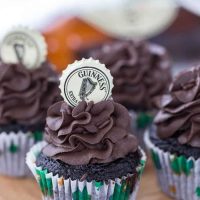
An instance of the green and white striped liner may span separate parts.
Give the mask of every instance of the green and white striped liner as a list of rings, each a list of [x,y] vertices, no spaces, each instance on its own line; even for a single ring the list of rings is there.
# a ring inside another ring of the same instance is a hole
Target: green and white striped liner
[[[149,136],[151,131],[156,131],[152,129],[146,131],[144,139],[147,147],[148,148],[157,173],[157,179],[162,191],[169,196],[175,199],[180,200],[200,200],[200,159],[196,160],[192,157],[186,158],[184,155],[180,156],[175,155],[168,152],[164,152],[163,150],[156,146],[152,143]]]
[[[137,168],[137,174],[129,174],[126,176],[121,178],[117,178],[114,180],[110,180],[106,182],[100,182],[94,181],[90,182],[77,180],[65,179],[56,175],[55,176],[51,173],[48,173],[47,170],[42,170],[42,167],[37,167],[35,163],[38,155],[46,144],[45,142],[40,142],[32,147],[28,154],[27,153],[26,162],[29,167],[34,175],[39,185],[43,195],[43,200],[103,200],[135,200],[137,192],[139,185],[140,178],[144,168],[146,161],[146,156],[141,149],[142,156],[140,164]]]
[[[17,177],[28,176],[30,175],[30,171],[26,165],[25,160],[26,155],[30,148],[34,145],[38,138],[39,133],[36,133],[37,137],[37,138],[33,138],[33,133],[30,132],[24,133],[20,131],[16,133],[13,132],[7,133],[4,132],[0,133],[0,174],[4,175]]]

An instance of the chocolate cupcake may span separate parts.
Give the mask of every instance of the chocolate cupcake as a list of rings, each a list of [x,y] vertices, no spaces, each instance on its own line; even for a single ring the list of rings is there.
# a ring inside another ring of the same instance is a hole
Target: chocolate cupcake
[[[24,176],[28,174],[28,169],[25,163],[25,155],[33,144],[42,140],[47,110],[49,106],[56,102],[60,97],[58,88],[58,76],[54,71],[51,64],[46,60],[38,65],[32,65],[34,61],[34,53],[37,49],[31,44],[32,33],[31,31],[20,27],[20,28],[15,29],[8,33],[3,40],[0,49],[1,49],[0,76],[0,164],[0,174],[15,176]],[[29,66],[25,65],[28,57]],[[19,60],[15,58],[17,54],[19,56]],[[24,51],[26,51],[26,55],[23,55]],[[39,39],[41,37],[38,33]],[[14,49],[15,47],[20,49]]]
[[[122,199],[135,199],[136,194],[140,177],[144,167],[146,158],[142,150],[140,149],[136,138],[131,132],[130,123],[130,117],[127,109],[123,106],[110,99],[112,87],[112,79],[108,70],[100,63],[91,59],[85,59],[77,61],[66,69],[62,74],[60,87],[65,101],[61,101],[56,103],[49,108],[47,115],[45,134],[45,141],[34,146],[27,155],[27,163],[39,183],[44,199],[91,199],[115,199],[119,197]],[[90,81],[85,85],[86,79]],[[102,88],[106,88],[104,92],[101,91]],[[72,84],[75,79],[76,85]],[[72,104],[76,101],[76,105]],[[94,87],[92,89],[91,83]],[[68,97],[68,90],[70,95]]]
[[[93,58],[98,59],[107,66],[110,70],[114,78],[114,83],[115,87],[113,90],[113,97],[115,101],[120,103],[127,107],[132,118],[132,125],[133,129],[140,141],[140,145],[144,146],[143,145],[143,135],[144,131],[151,123],[156,111],[154,104],[155,97],[160,95],[166,92],[171,78],[169,57],[166,51],[163,47],[143,41],[138,41],[131,40],[127,41],[118,41],[104,46],[90,53]]]
[[[157,172],[158,180],[163,191],[170,196],[177,199],[190,200],[200,199],[199,191],[200,185],[199,172],[200,150],[200,139],[199,135],[200,131],[199,119],[200,113],[200,67],[198,66],[182,72],[174,79],[171,85],[169,94],[163,96],[157,103],[160,108],[159,112],[155,118],[155,127],[152,127],[149,132],[145,136],[145,141],[151,153]]]

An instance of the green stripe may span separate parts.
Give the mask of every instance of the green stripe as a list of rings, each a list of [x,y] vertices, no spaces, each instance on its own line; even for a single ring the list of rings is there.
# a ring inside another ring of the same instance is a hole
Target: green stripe
[[[39,184],[42,192],[46,197],[48,193],[48,189],[45,175],[47,172],[47,170],[40,170],[36,169],[36,171],[37,175],[41,178],[39,178]]]

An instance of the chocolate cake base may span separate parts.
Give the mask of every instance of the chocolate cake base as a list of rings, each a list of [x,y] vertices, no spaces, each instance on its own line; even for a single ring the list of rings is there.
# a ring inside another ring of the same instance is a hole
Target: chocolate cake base
[[[150,139],[153,144],[161,149],[165,152],[169,152],[178,156],[184,155],[186,158],[193,157],[196,161],[199,157],[200,159],[200,148],[196,148],[189,145],[183,145],[178,142],[178,135],[174,137],[169,138],[162,140],[156,136],[156,131],[154,127],[150,132]]]
[[[141,156],[138,150],[137,152],[128,154],[125,158],[121,158],[115,161],[109,163],[99,164],[77,165],[78,166],[73,165],[69,165],[61,161],[57,160],[55,160],[46,156],[42,153],[39,155],[36,161],[36,165],[42,167],[42,169],[46,169],[48,172],[52,172],[54,175],[59,174],[57,175],[62,176],[66,179],[70,178],[69,177],[73,180],[82,180],[80,181],[86,180],[89,182],[93,180],[98,181],[106,181],[110,179],[114,180],[115,178],[119,178],[127,175],[128,174],[136,174],[136,167],[139,165]]]

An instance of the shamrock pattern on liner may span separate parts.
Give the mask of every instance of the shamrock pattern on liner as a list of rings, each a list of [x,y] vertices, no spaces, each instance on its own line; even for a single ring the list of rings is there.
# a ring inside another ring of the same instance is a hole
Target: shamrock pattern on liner
[[[191,171],[194,167],[194,161],[191,159],[188,160],[185,156],[180,156],[172,155],[170,158],[170,167],[173,172],[177,175],[186,174],[184,175],[189,176],[191,172]],[[158,154],[155,150],[151,149],[151,157],[155,167],[156,167],[157,170],[161,170],[162,168],[162,166],[159,155]]]
[[[110,190],[109,195],[109,200],[114,200],[119,199],[128,200],[130,194],[133,189],[134,177],[131,177],[123,180],[119,179],[112,181],[106,185],[104,184],[106,183],[94,181],[94,185],[93,183],[86,182],[81,185],[84,187],[80,187],[77,183],[77,181],[71,181],[71,183],[65,183],[69,181],[69,180],[65,181],[61,178],[57,178],[57,183],[55,183],[55,179],[52,178],[52,175],[48,174],[47,170],[37,169],[36,167],[35,172],[37,175],[37,182],[38,182],[42,192],[44,196],[49,197],[55,197],[54,184],[58,184],[61,189],[62,187],[65,192],[64,188],[69,184],[71,185],[71,192],[63,194],[66,198],[68,194],[70,198],[72,194],[72,199],[74,200],[78,200],[82,199],[87,200],[91,200],[91,196],[96,194],[93,193],[97,193],[101,192],[104,193],[105,191]],[[142,170],[139,166],[138,170]],[[142,163],[145,162],[143,159]],[[90,188],[93,187],[93,189]]]
[[[172,156],[172,158],[170,160],[170,164],[171,168],[175,174],[179,175],[184,174],[187,176],[189,176],[191,172],[191,171],[194,167],[194,161],[191,159],[188,160],[185,156]]]

